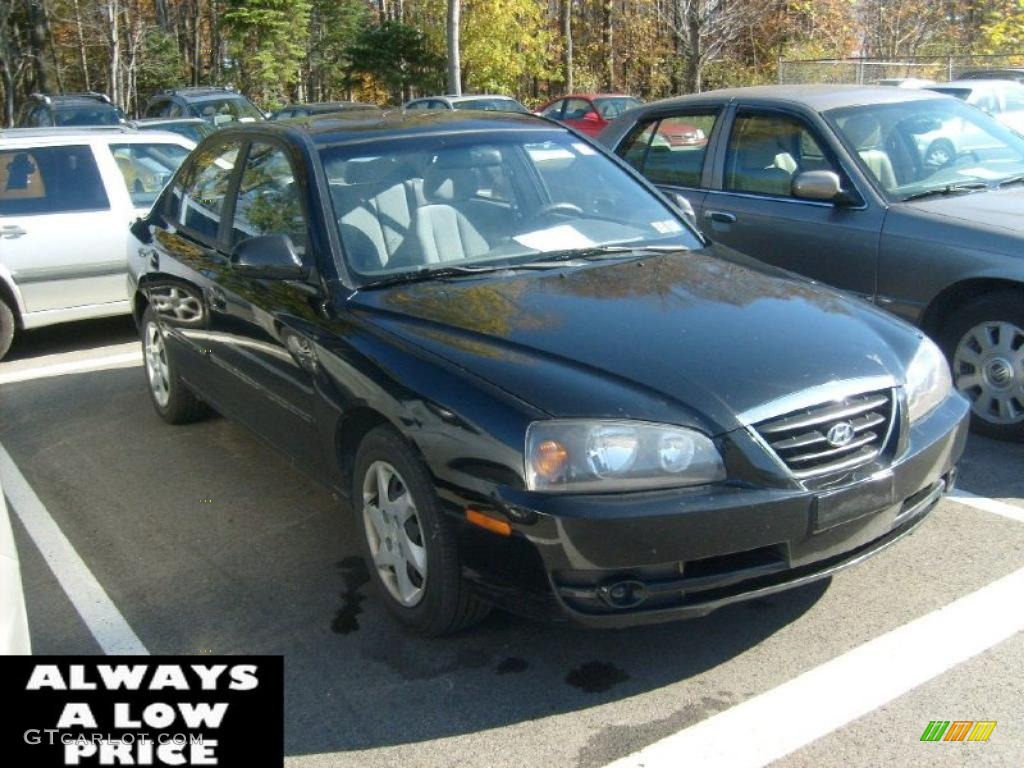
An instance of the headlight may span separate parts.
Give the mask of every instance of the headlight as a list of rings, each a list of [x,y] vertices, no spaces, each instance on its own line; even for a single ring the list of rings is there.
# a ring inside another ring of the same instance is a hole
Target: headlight
[[[532,423],[527,431],[525,468],[528,488],[532,490],[586,492],[634,491],[702,484],[725,479],[725,471],[721,457],[711,440],[699,432],[675,426],[625,421],[552,420]]]
[[[952,385],[949,366],[941,350],[931,340],[924,338],[907,369],[905,386],[908,402],[909,420],[913,422],[927,415],[949,395]]]

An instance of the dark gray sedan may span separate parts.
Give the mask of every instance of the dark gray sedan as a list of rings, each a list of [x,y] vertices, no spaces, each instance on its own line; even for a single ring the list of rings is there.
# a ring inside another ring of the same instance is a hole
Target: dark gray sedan
[[[708,237],[768,262],[858,294],[921,326],[940,342],[951,363],[957,388],[972,401],[975,428],[989,435],[1024,440],[1024,139],[976,108],[932,92],[877,87],[800,85],[758,87],[707,92],[649,104],[626,113],[603,132],[599,139],[668,194],[684,196],[692,206],[700,227]],[[671,140],[678,125],[697,126],[708,140],[688,146]]]

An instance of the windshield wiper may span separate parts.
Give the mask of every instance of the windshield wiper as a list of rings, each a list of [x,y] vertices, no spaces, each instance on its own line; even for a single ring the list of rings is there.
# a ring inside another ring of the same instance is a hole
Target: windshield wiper
[[[997,188],[1002,188],[1013,185],[1018,184],[1024,183],[1024,175],[1019,175],[1017,176],[1010,177],[997,183]]]
[[[911,194],[901,199],[901,201],[905,202],[933,196],[946,196],[958,194],[964,194],[976,191],[985,190],[989,188],[987,183],[978,181],[980,182],[966,182],[946,185],[942,187],[938,187]]]
[[[639,245],[633,246],[610,244],[584,247],[559,251],[546,252],[542,255],[547,258],[566,259],[593,259],[597,257],[610,256],[617,256],[648,253],[668,253],[688,250],[685,246],[653,245]]]
[[[470,275],[521,270],[543,270],[571,266],[571,259],[556,259],[558,260],[531,261],[522,263],[469,266],[460,266],[456,265],[443,267],[422,268],[385,277],[364,283],[360,289],[370,289],[408,283]]]

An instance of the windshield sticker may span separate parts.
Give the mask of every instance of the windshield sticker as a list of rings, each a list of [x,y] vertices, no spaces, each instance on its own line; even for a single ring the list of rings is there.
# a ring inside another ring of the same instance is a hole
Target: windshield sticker
[[[574,159],[574,155],[568,150],[564,148],[543,148],[528,148],[528,152],[532,160],[536,162],[540,162],[561,159]]]
[[[971,168],[959,169],[957,171],[960,175],[977,177],[978,178],[988,180],[995,180],[1003,178],[1004,173],[996,172],[983,167],[975,167]]]
[[[597,244],[570,225],[561,225],[516,236],[513,239],[520,244],[543,253],[564,250],[592,247]]]
[[[682,230],[682,225],[678,222],[674,220],[666,220],[660,221],[652,222],[651,226],[659,233],[664,234],[678,232]]]
[[[593,155],[597,152],[591,147],[581,142],[574,142],[572,145],[580,154],[585,155]]]

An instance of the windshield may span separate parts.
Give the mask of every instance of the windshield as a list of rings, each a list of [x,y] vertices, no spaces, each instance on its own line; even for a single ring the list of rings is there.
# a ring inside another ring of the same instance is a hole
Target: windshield
[[[60,126],[80,126],[117,125],[122,122],[123,113],[117,108],[110,105],[98,104],[94,106],[87,106],[59,108],[55,110],[55,125]]]
[[[140,124],[136,127],[140,130],[167,131],[175,133],[191,140],[197,143],[216,129],[205,123],[158,123],[156,124]]]
[[[471,266],[513,266],[531,261],[590,254],[603,246],[653,246],[684,249],[701,247],[701,243],[676,214],[613,161],[567,132],[530,130],[422,137],[325,148],[321,152],[345,256],[351,270],[368,280],[427,270]]]
[[[895,201],[904,200],[932,192],[948,191],[963,185],[980,188],[992,187],[1024,174],[1024,139],[980,110],[953,99],[936,99],[844,108],[828,111],[825,115],[867,175],[873,179],[888,198]]]
[[[190,108],[194,115],[210,122],[217,124],[234,121],[247,122],[264,119],[263,114],[245,98],[240,96],[230,96],[228,97],[206,99],[192,104]]]
[[[458,101],[453,103],[454,110],[477,110],[496,111],[519,112],[523,113],[527,112],[526,108],[515,99],[505,98],[481,98]]]
[[[619,116],[628,110],[642,104],[641,100],[631,97],[603,97],[594,99],[593,103],[603,119],[611,120]]]

